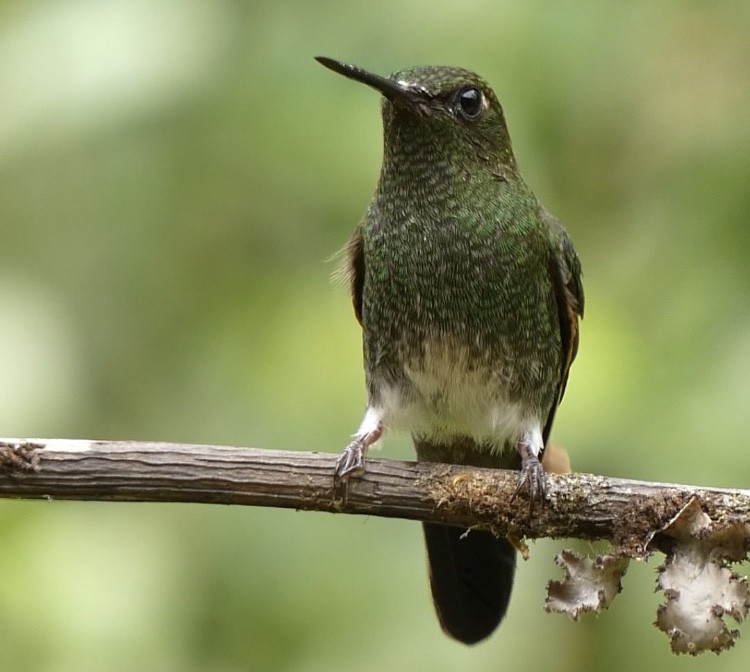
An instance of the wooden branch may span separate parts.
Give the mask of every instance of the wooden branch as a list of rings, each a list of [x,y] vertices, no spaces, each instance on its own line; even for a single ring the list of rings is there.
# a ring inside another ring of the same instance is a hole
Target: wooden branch
[[[148,442],[42,439],[28,440],[0,439],[0,497],[10,498],[235,504],[382,516],[484,528],[517,538],[562,537],[611,540],[629,555],[640,557],[663,544],[658,532],[692,499],[696,499],[711,519],[728,525],[750,521],[750,491],[709,488],[608,478],[589,474],[547,475],[547,501],[530,516],[527,498],[522,494],[514,498],[517,473],[450,465],[369,459],[365,476],[350,480],[345,492],[334,492],[332,477],[336,454]]]
[[[145,502],[182,502],[251,505],[394,517],[487,529],[508,537],[525,555],[527,548],[521,538],[558,537],[612,540],[612,551],[592,559],[564,550],[554,558],[565,574],[564,580],[548,582],[545,609],[578,618],[581,613],[605,610],[619,591],[630,558],[644,558],[655,550],[665,551],[665,561],[657,570],[657,583],[666,600],[657,610],[656,625],[668,635],[673,653],[720,652],[733,646],[740,632],[728,627],[726,616],[740,623],[750,611],[750,587],[743,578],[730,571],[729,566],[746,558],[750,542],[750,492],[606,478],[586,474],[548,475],[545,506],[536,506],[532,516],[525,494],[515,495],[517,473],[452,465],[368,459],[364,477],[351,479],[344,489],[334,488],[333,475],[337,455],[186,444],[41,439],[37,440],[0,440],[0,497]]]

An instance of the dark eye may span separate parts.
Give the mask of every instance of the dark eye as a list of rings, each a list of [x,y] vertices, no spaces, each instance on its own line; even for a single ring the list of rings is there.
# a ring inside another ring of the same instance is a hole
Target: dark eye
[[[473,120],[479,117],[483,109],[483,96],[480,90],[475,87],[466,87],[458,92],[456,108],[459,114],[468,120]]]

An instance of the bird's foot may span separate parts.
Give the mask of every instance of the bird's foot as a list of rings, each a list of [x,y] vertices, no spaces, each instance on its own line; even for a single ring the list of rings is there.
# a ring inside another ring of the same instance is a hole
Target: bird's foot
[[[518,477],[517,486],[513,496],[513,500],[522,491],[526,490],[529,498],[529,516],[532,517],[534,512],[535,504],[539,503],[543,508],[546,494],[546,488],[544,475],[544,469],[538,457],[533,450],[530,444],[522,439],[519,443],[518,450],[521,455],[522,461]]]
[[[364,466],[365,448],[363,439],[358,437],[351,441],[342,452],[337,460],[334,472],[334,484],[345,483],[350,476],[360,476],[364,474]]]
[[[378,423],[372,430],[358,433],[342,452],[337,461],[334,471],[334,488],[342,484],[345,488],[349,478],[353,476],[358,477],[363,475],[365,471],[365,457],[367,449],[380,438],[382,431],[382,426]],[[346,489],[343,494],[346,495]]]

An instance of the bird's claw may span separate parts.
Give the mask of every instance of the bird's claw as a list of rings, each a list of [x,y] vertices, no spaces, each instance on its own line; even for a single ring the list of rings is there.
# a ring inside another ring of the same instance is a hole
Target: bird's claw
[[[522,491],[527,491],[529,499],[529,516],[532,517],[534,512],[535,504],[539,503],[543,508],[545,500],[546,494],[545,474],[544,469],[538,457],[529,447],[524,445],[521,450],[522,462],[518,477],[517,485],[512,498],[513,500]]]
[[[361,439],[355,439],[347,445],[338,458],[334,471],[334,492],[339,491],[345,503],[348,501],[348,481],[351,476],[360,476],[364,474],[364,463],[365,447]]]
[[[361,439],[355,439],[347,445],[340,455],[336,463],[334,474],[334,485],[346,483],[350,476],[360,476],[364,474],[364,455],[365,451],[363,443]]]
[[[365,432],[359,432],[340,454],[334,470],[334,494],[338,488],[342,487],[343,499],[346,503],[348,492],[348,479],[353,476],[358,477],[363,475],[365,471],[365,456],[368,448],[380,438],[383,430],[379,420],[375,427]]]

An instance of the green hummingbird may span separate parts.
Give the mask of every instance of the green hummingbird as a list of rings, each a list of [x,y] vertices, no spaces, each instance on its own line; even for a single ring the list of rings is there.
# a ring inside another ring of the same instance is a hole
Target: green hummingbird
[[[456,67],[426,66],[400,70],[386,78],[326,57],[316,57],[323,66],[381,92],[385,147],[379,182],[369,208],[345,248],[345,267],[357,319],[362,326],[367,405],[362,424],[337,461],[334,478],[338,483],[363,473],[366,450],[389,429],[410,432],[419,460],[519,470],[518,491],[527,491],[531,507],[544,499],[544,471],[540,461],[577,351],[584,300],[579,259],[561,223],[544,209],[519,174],[502,108],[491,88],[476,73]],[[515,549],[507,539],[498,539],[490,533],[425,522],[424,529],[430,573],[431,591],[440,623],[447,634],[468,645],[484,639],[498,626],[507,609],[515,571]]]

